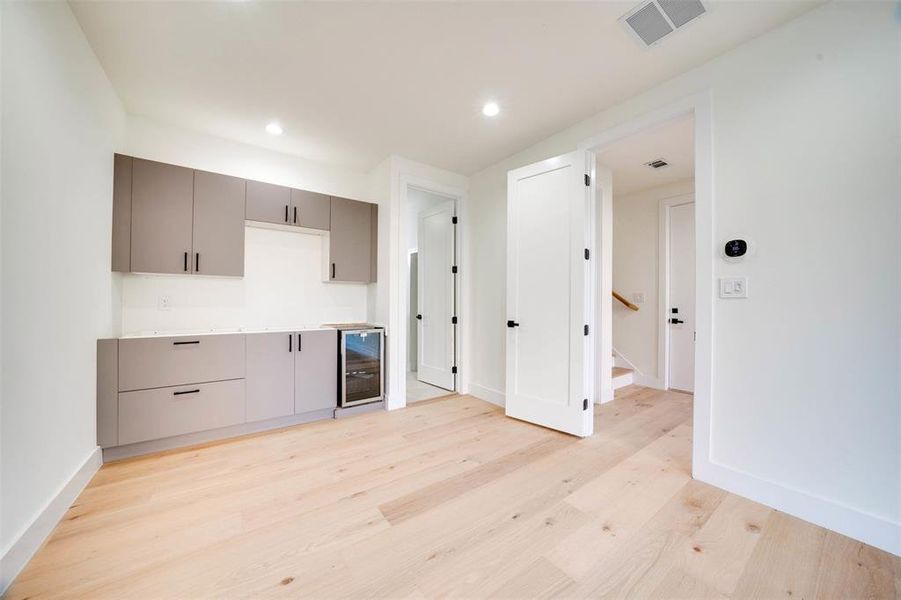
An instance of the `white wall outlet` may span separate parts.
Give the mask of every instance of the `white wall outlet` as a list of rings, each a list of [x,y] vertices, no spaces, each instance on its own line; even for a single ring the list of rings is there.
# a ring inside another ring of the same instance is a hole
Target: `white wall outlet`
[[[644,302],[644,293],[642,292],[636,292],[632,294],[632,302],[636,304],[643,304]]]
[[[167,295],[163,295],[158,297],[158,310],[162,311],[166,311],[170,310],[170,297]]]
[[[746,277],[725,277],[720,279],[720,298],[748,298],[748,281]]]

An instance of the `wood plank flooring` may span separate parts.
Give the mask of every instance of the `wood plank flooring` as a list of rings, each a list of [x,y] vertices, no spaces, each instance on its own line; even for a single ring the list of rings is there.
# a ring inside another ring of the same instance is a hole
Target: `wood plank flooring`
[[[465,395],[418,403],[405,410],[313,424],[105,465],[77,500],[48,541],[8,591],[7,598],[237,598],[302,597],[463,598],[628,597],[651,598],[894,598],[901,594],[901,559],[690,478],[691,396],[629,386],[618,391],[615,402],[595,408],[597,435],[583,441],[507,418],[499,408]]]

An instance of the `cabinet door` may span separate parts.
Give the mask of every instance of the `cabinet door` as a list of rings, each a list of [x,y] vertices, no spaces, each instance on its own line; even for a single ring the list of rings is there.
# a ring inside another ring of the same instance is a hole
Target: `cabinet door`
[[[245,180],[224,175],[195,170],[194,179],[193,227],[193,268],[195,273],[211,275],[234,276],[244,276],[245,188]]]
[[[131,264],[129,269],[133,272],[162,273],[183,273],[192,271],[190,257],[192,250],[193,170],[157,162],[133,158],[132,175]]]
[[[266,183],[248,180],[246,191],[246,220],[283,224],[289,223],[291,198],[291,192],[290,188]]]
[[[337,356],[337,330],[322,330],[320,331],[305,331],[298,333],[295,340],[298,344],[295,355],[294,412],[299,414],[322,409],[335,408],[337,404],[337,379],[338,375]]]
[[[331,197],[330,231],[330,262],[329,281],[371,282],[371,221],[372,215],[371,204],[342,198]]]
[[[270,419],[294,414],[295,364],[296,335],[292,333],[267,333],[246,335],[246,418],[248,422]]]
[[[303,227],[325,230],[329,230],[330,222],[330,197],[325,195],[307,191],[291,189],[291,219],[293,224]]]
[[[117,154],[114,157],[113,204],[112,227],[112,272],[130,272],[131,234],[132,178],[133,158]]]

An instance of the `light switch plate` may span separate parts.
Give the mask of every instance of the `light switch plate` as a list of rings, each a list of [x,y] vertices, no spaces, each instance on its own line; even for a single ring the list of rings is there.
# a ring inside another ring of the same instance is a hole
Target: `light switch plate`
[[[734,299],[737,298],[748,298],[748,281],[746,277],[725,277],[720,279],[720,287],[719,294],[720,298]]]

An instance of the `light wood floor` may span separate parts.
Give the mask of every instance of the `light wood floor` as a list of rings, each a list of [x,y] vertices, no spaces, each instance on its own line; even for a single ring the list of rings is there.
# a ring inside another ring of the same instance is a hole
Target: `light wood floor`
[[[470,397],[453,397],[417,404],[405,410],[308,425],[209,446],[105,465],[8,593],[9,599],[63,597],[99,598],[438,597],[487,597],[794,598],[889,598],[901,590],[901,559],[689,478],[691,396],[629,387],[619,391],[617,401],[595,409],[598,434],[583,441],[503,417],[502,410]]]

